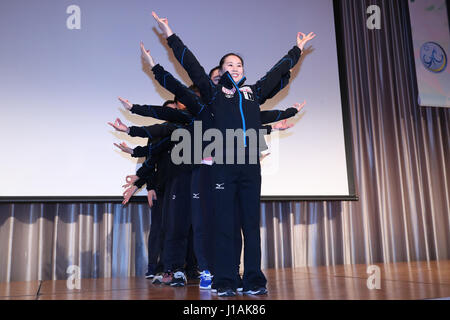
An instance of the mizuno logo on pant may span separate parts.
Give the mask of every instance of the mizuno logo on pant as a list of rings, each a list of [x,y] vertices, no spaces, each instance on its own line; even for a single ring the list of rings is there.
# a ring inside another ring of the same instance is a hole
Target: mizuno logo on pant
[[[176,195],[173,195],[172,198],[173,200],[176,199]]]
[[[193,193],[193,199],[200,199],[200,196],[199,198],[200,194],[201,193]]]
[[[224,190],[224,184],[226,183],[217,184],[216,182],[216,186],[215,189],[220,190]]]

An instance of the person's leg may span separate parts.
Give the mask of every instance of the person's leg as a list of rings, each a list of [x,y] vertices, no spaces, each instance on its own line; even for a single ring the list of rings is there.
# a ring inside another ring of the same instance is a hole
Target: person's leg
[[[201,207],[204,235],[204,248],[206,263],[205,263],[213,275],[214,273],[213,259],[214,255],[214,228],[210,227],[214,225],[214,199],[212,177],[212,166],[206,165],[201,166],[200,180],[201,194],[203,195],[201,198]]]
[[[161,270],[162,274],[158,274],[154,279],[153,283],[156,284],[162,284],[160,283],[169,284],[172,279],[171,261],[170,260],[168,240],[168,234],[167,230],[171,228],[172,221],[173,219],[170,214],[171,208],[171,196],[173,193],[174,178],[171,175],[166,182],[164,188],[162,216],[162,231],[160,235],[162,243],[162,246],[158,266],[158,270]]]
[[[187,241],[190,224],[190,218],[189,209],[186,210],[186,204],[188,201],[185,183],[186,177],[183,173],[179,173],[173,180],[168,196],[168,206],[166,223],[166,235],[164,245],[165,269],[174,271],[176,269],[183,268],[184,266],[187,248]]]
[[[211,196],[211,192],[205,193],[204,184],[208,184],[207,187],[211,188],[211,183],[203,180],[206,179],[210,180],[210,176],[205,176],[207,173],[205,164],[194,169],[191,180],[191,199],[192,217],[193,239],[194,249],[198,264],[199,271],[210,270],[211,258],[208,254],[207,249],[208,243],[207,234],[208,236],[207,227],[209,221],[205,221],[208,217],[208,213],[204,212],[205,208],[204,202],[208,200],[207,197]]]
[[[236,271],[234,243],[234,211],[236,196],[236,177],[237,173],[234,165],[215,165],[213,176],[214,208],[214,225],[215,235],[214,258],[214,281],[220,295],[222,289],[229,288],[234,292],[236,289]]]
[[[240,208],[239,193],[238,191],[237,200],[235,203],[235,222],[234,239],[235,253],[236,275],[236,283],[237,291],[242,291],[243,287],[243,283],[240,274],[240,267],[242,248],[241,217]]]
[[[191,188],[192,194],[192,223],[194,234],[194,248],[197,258],[200,275],[200,289],[211,289],[212,281],[212,268],[213,236],[212,238],[213,232],[211,227],[213,223],[213,204],[212,200],[213,194],[211,188],[211,166],[205,165],[201,165],[193,172]]]
[[[191,214],[191,219],[192,223],[190,232],[189,237],[190,242],[189,243],[190,256],[191,261],[194,256],[196,261],[195,269],[198,270],[197,268],[202,258],[199,254],[198,249],[202,245],[198,243],[199,230],[196,230],[196,225],[195,225],[197,213],[200,211],[200,201],[199,178],[199,168],[197,165],[192,171],[191,175],[190,188]],[[190,263],[190,269],[192,269],[192,262]]]
[[[170,200],[173,206],[171,206],[172,210],[173,222],[171,230],[169,230],[168,241],[171,259],[171,267],[174,272],[173,280],[170,285],[173,286],[184,286],[186,283],[186,279],[184,267],[185,266],[188,243],[189,232],[191,225],[190,198],[190,181],[191,171],[182,171],[177,176],[176,185],[174,189],[175,192],[172,196]]]
[[[186,264],[185,268],[186,274],[188,280],[198,280],[198,265],[195,252],[194,249],[194,240],[192,224],[189,231],[189,233],[187,245],[186,260]]]
[[[164,195],[163,212],[163,231],[164,235],[163,240],[163,248],[161,256],[162,256],[163,268],[165,272],[170,270],[170,258],[168,253],[169,249],[168,240],[168,231],[171,227],[172,221],[170,212],[171,210],[170,206],[171,206],[170,198],[173,191],[173,177],[168,181],[167,181]]]
[[[157,272],[157,267],[159,258],[161,253],[162,245],[161,237],[162,231],[162,210],[164,199],[164,195],[158,192],[157,197],[151,210],[151,223],[149,235],[148,240],[148,270],[145,278],[152,278]]]
[[[164,212],[165,212],[167,204],[166,201],[165,191],[165,187],[163,187],[157,194],[157,198],[158,196],[160,200],[161,210],[161,226],[158,239],[159,243],[159,248],[158,246],[159,251],[158,262],[156,266],[155,272],[160,273],[164,271],[163,256],[164,243],[165,235],[165,221],[164,223],[165,216]]]
[[[239,189],[240,207],[242,228],[244,236],[244,275],[243,280],[244,288],[244,292],[250,292],[256,288],[265,288],[267,282],[265,277],[261,270],[261,250],[260,227],[260,198],[261,182],[260,165],[249,165],[242,168],[239,184]]]

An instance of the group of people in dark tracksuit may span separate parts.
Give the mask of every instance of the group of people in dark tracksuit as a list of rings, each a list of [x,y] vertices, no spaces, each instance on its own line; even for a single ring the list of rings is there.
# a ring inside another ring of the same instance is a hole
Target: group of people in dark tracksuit
[[[260,111],[260,104],[273,97],[289,83],[290,71],[298,61],[305,44],[314,38],[315,34],[297,33],[297,44],[262,78],[253,85],[244,85],[244,63],[239,55],[232,53],[225,55],[217,66],[207,74],[196,58],[169,26],[167,19],[158,17],[153,11],[154,17],[175,57],[191,78],[193,85],[188,87],[176,79],[160,65],[155,63],[153,58],[141,42],[141,50],[144,60],[149,64],[158,83],[175,95],[175,100],[166,102],[163,106],[141,105],[132,104],[127,100],[119,98],[124,107],[132,113],[165,121],[164,123],[143,127],[126,126],[119,119],[109,124],[117,130],[133,136],[148,138],[148,146],[131,148],[124,143],[114,145],[134,157],[146,157],[145,161],[135,175],[127,176],[123,204],[127,203],[135,192],[146,183],[148,193],[148,201],[151,208],[151,226],[149,238],[149,263],[146,278],[153,278],[153,283],[164,283],[175,287],[187,284],[186,270],[191,269],[190,276],[200,279],[199,289],[210,289],[223,297],[235,296],[237,291],[252,295],[267,294],[266,279],[261,269],[260,208],[261,179],[260,154],[266,147],[262,133],[269,134],[273,129],[284,130],[291,127],[285,119],[295,116],[305,104],[297,104],[285,110]],[[213,130],[228,138],[214,149],[204,138]],[[241,279],[239,268],[242,244],[242,233],[244,246],[244,273]],[[182,149],[181,132],[191,136],[189,147]],[[188,252],[192,245],[195,259]],[[184,161],[173,161],[176,155]],[[228,139],[230,129],[234,134]]]

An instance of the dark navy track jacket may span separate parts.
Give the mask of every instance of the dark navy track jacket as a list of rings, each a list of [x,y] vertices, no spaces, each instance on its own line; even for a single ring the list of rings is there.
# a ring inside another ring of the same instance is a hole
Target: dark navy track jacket
[[[156,80],[166,89],[178,97],[180,101],[188,108],[191,119],[186,112],[172,109],[164,112],[164,107],[150,106],[142,106],[134,105],[131,111],[138,114],[151,116],[155,118],[173,122],[180,122],[188,123],[194,120],[202,120],[204,128],[209,128],[213,126],[213,115],[210,109],[207,109],[203,99],[195,94],[195,92],[190,89],[173,77],[173,75],[165,70],[161,65],[157,64],[152,69]],[[298,112],[296,108],[291,107],[285,110],[276,110],[260,111],[261,124],[266,124],[286,119],[295,116]],[[288,84],[290,75],[288,70],[288,74],[283,75],[282,79],[270,93],[269,97],[272,97]],[[177,112],[181,114],[177,117],[173,114]]]
[[[148,143],[146,147],[139,146],[133,149],[132,157],[145,157],[146,159],[141,167],[137,170],[136,175],[140,178],[134,183],[139,189],[145,184],[147,184],[147,190],[155,190],[158,192],[163,192],[166,182],[170,176],[169,172],[170,160],[170,151],[173,144],[170,140],[170,134],[179,126],[169,123],[165,123],[142,127],[130,127],[129,135],[133,137],[139,137],[148,138]]]
[[[242,137],[244,146],[247,146],[248,142],[245,131],[249,129],[253,129],[257,131],[261,126],[261,122],[260,105],[273,96],[277,86],[280,86],[280,90],[288,84],[282,82],[283,76],[289,73],[298,61],[301,55],[301,51],[296,45],[262,78],[253,85],[244,85],[245,77],[238,83],[235,82],[227,71],[222,77],[218,85],[214,85],[208,75],[192,53],[183,43],[177,35],[173,34],[167,40],[177,59],[187,72],[194,83],[199,89],[203,100],[214,116],[214,127],[217,128],[225,135],[226,129],[241,129],[245,132]]]
[[[165,88],[178,97],[180,101],[186,106],[189,112],[174,109],[165,107],[146,105],[133,105],[131,112],[137,114],[144,116],[149,116],[154,118],[173,122],[186,125],[188,130],[192,132],[192,127],[193,121],[198,120],[202,121],[203,132],[208,129],[214,127],[214,115],[211,111],[211,108],[207,108],[202,99],[190,89],[173,77],[173,75],[166,71],[163,67],[158,64],[152,70],[157,81]],[[291,108],[284,110],[280,110],[260,111],[261,124],[263,124],[275,122],[295,116],[298,112],[296,108]],[[289,72],[282,77],[282,80],[271,93],[270,96],[273,96],[287,84],[290,76]],[[271,133],[271,126],[262,126],[261,128],[267,130],[267,134]],[[195,159],[197,164],[200,159]],[[264,141],[261,142],[265,146]]]

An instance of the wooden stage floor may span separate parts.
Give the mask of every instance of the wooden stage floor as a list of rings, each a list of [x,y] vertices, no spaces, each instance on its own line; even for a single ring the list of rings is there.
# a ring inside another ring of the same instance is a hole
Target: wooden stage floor
[[[366,300],[405,300],[428,299],[450,299],[450,260],[442,261],[400,263],[386,264],[376,264],[380,269],[380,289],[369,289],[367,285],[368,280],[367,265],[345,265],[325,267],[306,267],[291,269],[269,269],[264,271],[268,281],[269,295],[256,297],[239,294],[232,298],[218,298],[216,294],[204,290],[200,291],[197,284],[189,283],[185,288],[174,288],[163,285],[153,285],[150,280],[142,278],[86,279],[81,279],[81,289],[68,289],[65,280],[0,283],[0,300],[218,300]]]

